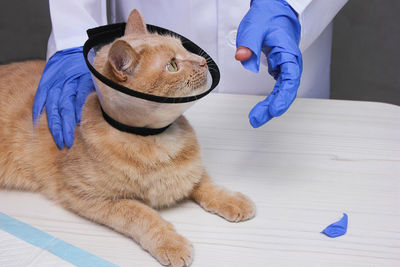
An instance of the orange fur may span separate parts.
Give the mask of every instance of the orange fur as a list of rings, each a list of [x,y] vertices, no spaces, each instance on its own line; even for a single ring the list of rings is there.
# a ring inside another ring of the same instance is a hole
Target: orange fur
[[[27,190],[39,192],[68,209],[84,217],[112,228],[132,238],[164,265],[181,266],[189,266],[192,260],[192,246],[188,240],[178,234],[170,223],[162,219],[154,208],[169,206],[184,198],[192,198],[208,211],[215,213],[231,221],[241,221],[253,217],[255,212],[253,203],[241,193],[232,193],[212,183],[202,164],[200,149],[193,129],[182,115],[162,134],[146,137],[125,133],[112,128],[102,117],[97,95],[93,92],[88,98],[83,109],[81,125],[75,129],[75,141],[72,148],[60,151],[55,144],[48,129],[46,115],[42,116],[34,127],[31,110],[35,92],[45,63],[41,61],[30,61],[0,66],[0,121],[2,125],[0,129],[0,188]],[[150,55],[146,54],[146,38],[142,42],[141,69],[136,70],[136,76],[142,77],[144,86],[150,74],[139,76],[147,71],[149,58],[156,56],[161,50],[150,45]],[[203,68],[201,60],[194,60],[187,69],[186,80],[190,78],[194,68]],[[138,13],[132,12],[129,23],[136,25],[144,25]],[[157,36],[160,46],[169,46],[172,37]],[[171,86],[167,91],[157,91],[162,95],[175,95]],[[103,61],[105,75],[113,75],[107,69],[108,63]],[[156,84],[170,83],[163,75]],[[118,106],[114,103],[109,105],[110,111],[118,110]],[[130,37],[129,43],[134,44],[137,37]],[[134,83],[129,76],[127,80]],[[152,90],[158,90],[156,85]]]

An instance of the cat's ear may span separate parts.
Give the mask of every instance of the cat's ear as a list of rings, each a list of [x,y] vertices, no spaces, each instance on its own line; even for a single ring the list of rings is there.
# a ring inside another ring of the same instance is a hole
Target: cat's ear
[[[139,60],[139,56],[134,50],[126,41],[122,40],[116,40],[112,45],[109,51],[108,58],[109,62],[111,66],[111,69],[114,75],[118,80],[122,82],[127,80],[128,76],[133,74],[133,71]]]
[[[147,34],[146,24],[145,23],[143,18],[137,9],[134,9],[130,14],[127,21],[125,31],[125,35],[132,35]]]

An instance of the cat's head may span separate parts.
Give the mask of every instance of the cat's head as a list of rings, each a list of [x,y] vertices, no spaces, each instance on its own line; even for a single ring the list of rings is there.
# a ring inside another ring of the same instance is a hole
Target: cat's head
[[[106,67],[106,74],[108,78],[126,87],[142,92],[155,95],[171,97],[179,97],[192,95],[196,95],[204,91],[207,83],[207,67],[206,60],[202,57],[187,51],[182,45],[181,41],[176,37],[165,35],[161,35],[154,33],[148,33],[143,19],[139,12],[135,9],[131,13],[127,22],[124,36],[114,41],[108,51]]]
[[[171,97],[182,97],[200,94],[206,90],[207,84],[207,67],[206,60],[202,57],[187,51],[177,37],[147,32],[146,25],[140,13],[136,9],[131,12],[126,25],[125,34],[110,44],[103,46],[96,54],[94,61],[94,66],[104,77],[133,90],[153,95]],[[166,126],[182,114],[192,103],[174,104],[157,103],[130,96],[116,91],[95,79],[97,86],[97,92],[103,109],[109,116],[122,123],[132,126],[156,128]]]

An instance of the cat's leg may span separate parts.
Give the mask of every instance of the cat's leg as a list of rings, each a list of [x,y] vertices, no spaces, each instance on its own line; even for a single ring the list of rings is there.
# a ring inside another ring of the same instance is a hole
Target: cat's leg
[[[255,213],[255,205],[248,197],[238,192],[232,192],[214,184],[205,170],[200,181],[195,187],[191,195],[192,198],[201,206],[206,210],[212,213],[218,214],[229,221],[236,222],[243,221],[254,217]]]
[[[172,224],[166,221],[154,210],[148,206],[138,201],[128,199],[114,200],[85,200],[80,199],[79,201],[72,204],[71,200],[64,204],[80,215],[107,226],[134,239],[138,243],[146,250],[150,252],[161,264],[175,266],[189,266],[192,261],[193,248],[190,242],[185,238],[177,233]]]

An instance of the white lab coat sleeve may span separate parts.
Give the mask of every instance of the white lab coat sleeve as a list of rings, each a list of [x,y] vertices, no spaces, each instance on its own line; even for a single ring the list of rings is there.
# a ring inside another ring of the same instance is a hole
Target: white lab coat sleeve
[[[54,0],[49,0],[49,5],[52,27],[51,34],[48,41],[47,54],[47,60],[55,53],[60,50],[80,46],[82,46],[87,39],[86,29],[87,29],[107,24],[107,11],[106,0],[70,0],[66,1]]]
[[[301,26],[301,33],[300,48],[303,53],[320,35],[323,31],[330,23],[343,6],[347,3],[348,0],[286,0],[290,5],[297,13]]]

